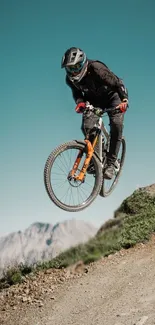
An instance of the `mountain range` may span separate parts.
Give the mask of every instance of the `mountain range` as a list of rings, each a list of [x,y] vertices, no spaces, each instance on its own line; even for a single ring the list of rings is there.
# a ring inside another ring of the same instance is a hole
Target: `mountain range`
[[[93,225],[91,223],[80,220],[72,219],[54,225],[47,223],[36,222],[31,225],[23,231],[14,232],[0,238],[0,274],[6,266],[15,264],[24,263],[31,264],[35,263],[39,261],[46,261],[53,258],[63,251],[67,249],[80,243],[83,243],[87,241],[96,234],[98,229]]]

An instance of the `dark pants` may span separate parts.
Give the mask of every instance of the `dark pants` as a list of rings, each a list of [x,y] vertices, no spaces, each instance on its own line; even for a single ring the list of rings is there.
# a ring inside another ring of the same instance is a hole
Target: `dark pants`
[[[110,147],[108,157],[108,161],[109,163],[114,162],[117,158],[121,143],[121,142],[123,131],[124,114],[121,112],[117,112],[115,111],[115,107],[121,103],[120,99],[116,96],[110,103],[107,108],[113,108],[113,110],[112,111],[108,113],[110,124],[110,136],[111,134]],[[82,124],[81,129],[84,135],[91,130],[92,135],[93,133],[93,127],[96,122],[97,122],[98,118],[98,117],[91,113],[90,115],[83,115]]]

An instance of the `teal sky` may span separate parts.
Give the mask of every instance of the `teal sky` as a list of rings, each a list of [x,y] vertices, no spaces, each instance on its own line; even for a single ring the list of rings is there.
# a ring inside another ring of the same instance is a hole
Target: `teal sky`
[[[71,218],[77,218],[92,222],[98,226],[111,216],[122,200],[139,186],[144,186],[155,182],[155,152],[154,148],[155,134],[155,23],[155,0],[110,1],[98,0],[93,3],[89,0],[74,2],[68,0],[64,1],[34,0],[0,0],[0,69],[1,73],[0,84],[0,143],[1,157],[0,188],[0,234],[23,229],[36,221],[48,222],[53,223]],[[117,74],[124,79],[129,92],[130,107],[125,117],[124,133],[127,143],[127,151],[126,160],[122,176],[113,194],[105,199],[99,198],[87,209],[79,213],[69,213],[61,210],[52,203],[46,193],[43,181],[43,172],[46,159],[52,150],[61,143],[76,138],[82,138],[81,128],[81,117],[73,111],[75,106],[70,90],[64,83],[65,76],[64,71],[60,69],[61,58],[65,50],[72,46],[81,47],[87,54],[89,58],[102,60]]]

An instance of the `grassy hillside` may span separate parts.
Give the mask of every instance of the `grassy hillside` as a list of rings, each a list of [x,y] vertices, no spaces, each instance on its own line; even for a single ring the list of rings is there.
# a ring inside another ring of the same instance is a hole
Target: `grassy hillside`
[[[24,265],[20,265],[16,267],[6,270],[3,278],[0,282],[0,289],[6,285],[11,285],[22,281],[24,275],[39,269],[58,268],[66,267],[82,259],[85,264],[86,264],[99,259],[102,256],[107,256],[114,253],[122,248],[128,249],[139,242],[144,242],[149,239],[152,233],[155,232],[155,185],[151,185],[151,186],[137,190],[130,196],[124,200],[118,209],[114,212],[114,218],[107,221],[99,230],[96,236],[85,244],[81,244],[62,253],[51,261],[42,263],[35,266],[28,267]]]

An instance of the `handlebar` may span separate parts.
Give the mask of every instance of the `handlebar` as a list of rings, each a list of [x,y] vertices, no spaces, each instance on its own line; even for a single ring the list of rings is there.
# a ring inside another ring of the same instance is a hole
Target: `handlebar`
[[[88,102],[86,102],[86,107],[85,111],[91,111],[96,115],[100,117],[101,117],[106,113],[110,112],[114,110],[114,108],[108,108],[104,109],[104,110],[98,107],[95,107]],[[115,109],[115,111],[116,111],[120,112],[120,108],[119,110],[118,105]]]

